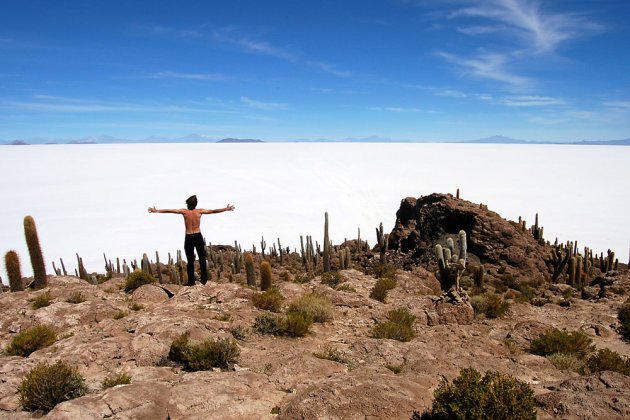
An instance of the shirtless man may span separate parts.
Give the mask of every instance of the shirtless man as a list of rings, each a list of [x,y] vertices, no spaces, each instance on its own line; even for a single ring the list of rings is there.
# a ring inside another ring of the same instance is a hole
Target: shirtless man
[[[205,247],[205,243],[200,230],[200,219],[203,214],[213,214],[228,211],[233,211],[235,207],[229,204],[224,208],[220,209],[197,209],[197,197],[194,195],[186,199],[187,209],[156,209],[155,206],[148,208],[149,213],[167,213],[182,214],[184,218],[186,235],[184,247],[187,260],[187,265],[188,285],[192,287],[195,283],[194,270],[195,255],[194,251],[196,248],[200,263],[201,279],[201,283],[206,284],[208,277]]]

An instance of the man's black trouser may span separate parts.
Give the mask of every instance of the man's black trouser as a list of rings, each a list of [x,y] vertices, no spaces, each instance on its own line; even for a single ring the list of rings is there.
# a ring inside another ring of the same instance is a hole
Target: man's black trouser
[[[192,234],[186,234],[184,248],[187,260],[187,265],[188,285],[191,286],[195,284],[194,267],[195,255],[194,251],[196,248],[199,260],[201,275],[201,283],[206,285],[208,278],[205,243],[201,233],[194,233]]]

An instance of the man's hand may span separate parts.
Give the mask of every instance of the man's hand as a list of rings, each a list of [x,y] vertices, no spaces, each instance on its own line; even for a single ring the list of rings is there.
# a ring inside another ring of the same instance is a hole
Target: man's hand
[[[235,206],[228,203],[228,205],[226,207],[226,211],[233,211],[235,208]]]
[[[156,210],[155,206],[151,207],[149,207],[148,210],[149,213],[153,213],[157,212],[157,208]]]

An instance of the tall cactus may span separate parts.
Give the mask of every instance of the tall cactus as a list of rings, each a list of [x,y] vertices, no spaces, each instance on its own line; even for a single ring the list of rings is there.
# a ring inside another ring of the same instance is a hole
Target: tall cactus
[[[255,280],[254,263],[252,255],[248,253],[245,257],[245,263],[246,277],[248,286],[255,286],[256,285]]]
[[[5,254],[5,266],[9,279],[9,283],[11,292],[15,292],[25,290],[22,281],[22,277],[19,256],[15,251],[11,250]]]
[[[272,285],[272,279],[271,264],[267,261],[262,261],[260,266],[261,284],[261,290],[264,291],[270,289]]]
[[[435,247],[435,255],[438,262],[438,266],[439,270],[436,274],[440,283],[442,291],[447,291],[454,287],[456,291],[459,291],[459,282],[466,266],[467,252],[467,239],[465,231],[461,230],[458,236],[458,254],[454,254],[454,244],[451,238],[447,243],[447,249],[438,244]]]
[[[323,262],[323,272],[329,272],[331,268],[330,265],[330,245],[328,227],[329,226],[328,221],[328,214],[329,213],[325,212],[324,236]]]
[[[377,241],[379,249],[380,259],[380,263],[385,264],[386,262],[386,255],[388,248],[389,235],[385,234],[384,235],[382,221],[376,229]]]
[[[34,275],[34,280],[33,284],[34,288],[41,288],[45,287],[47,283],[46,276],[46,270],[40,244],[34,219],[30,216],[26,216],[24,219],[24,231]]]

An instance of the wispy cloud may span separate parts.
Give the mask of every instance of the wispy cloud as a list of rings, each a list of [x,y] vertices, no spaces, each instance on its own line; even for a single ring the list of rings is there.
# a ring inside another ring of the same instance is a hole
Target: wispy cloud
[[[530,0],[473,0],[470,6],[458,9],[451,14],[451,18],[464,17],[483,18],[496,24],[490,25],[475,25],[458,29],[463,32],[472,35],[486,34],[493,32],[502,31],[521,38],[527,46],[533,45],[538,52],[546,52],[553,51],[562,43],[590,32],[603,30],[602,26],[587,19],[575,13],[554,13],[541,10],[541,2]]]
[[[435,111],[425,110],[417,108],[394,107],[369,107],[369,110],[378,111],[382,111],[396,113],[435,113]]]
[[[602,104],[607,107],[612,108],[624,110],[630,110],[630,101],[623,101],[618,100],[614,101],[610,101],[604,102]]]
[[[306,64],[311,67],[316,68],[324,72],[340,77],[349,77],[353,76],[353,72],[345,70],[340,70],[335,66],[331,64],[323,62],[317,61],[308,61]]]
[[[242,96],[240,99],[242,103],[252,108],[268,111],[275,110],[281,110],[288,109],[289,105],[284,103],[264,102],[255,100],[245,96]]]
[[[212,31],[212,38],[217,42],[235,45],[248,52],[270,56],[293,62],[297,62],[297,54],[290,51],[284,48],[278,47],[273,45],[269,42],[253,38],[245,34],[241,31],[234,27],[224,27]]]
[[[104,101],[88,99],[59,97],[60,96],[40,95],[34,95],[35,101],[18,101],[0,100],[0,108],[11,108],[32,111],[68,113],[95,113],[118,112],[136,112],[159,113],[208,113],[225,112],[214,109],[207,109],[195,107],[174,105],[148,104]]]
[[[232,79],[233,77],[226,75],[222,74],[206,73],[185,73],[169,71],[161,71],[163,72],[150,73],[146,75],[147,78],[154,79],[183,79],[187,80],[208,81],[224,81]]]
[[[501,102],[505,105],[513,107],[544,107],[561,105],[565,105],[567,103],[562,99],[545,96],[515,96],[506,98]]]
[[[183,38],[202,37],[203,33],[197,30],[193,29],[184,29],[176,28],[165,26],[156,25],[156,26],[151,27],[151,31],[156,34],[161,34],[175,36]]]
[[[437,52],[436,55],[441,57],[449,62],[458,66],[467,74],[477,77],[490,79],[508,84],[517,87],[523,87],[533,82],[528,78],[514,74],[507,68],[510,62],[510,58],[507,54],[493,53],[480,53],[473,57],[466,58],[445,52]]]

